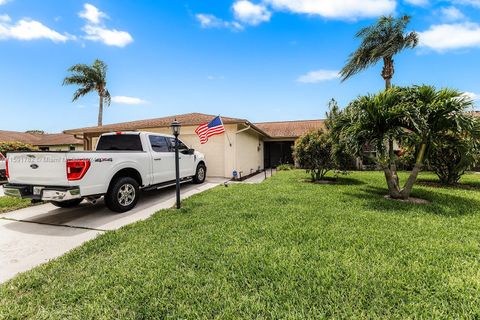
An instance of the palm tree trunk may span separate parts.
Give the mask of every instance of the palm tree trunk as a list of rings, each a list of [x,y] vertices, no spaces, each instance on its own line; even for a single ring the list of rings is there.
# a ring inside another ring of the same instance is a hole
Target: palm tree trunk
[[[385,81],[385,87],[388,91],[391,87],[391,79],[393,78],[394,72],[394,62],[392,57],[384,57],[383,60],[384,60],[384,64],[381,75],[382,77]]]
[[[104,101],[103,94],[101,93],[99,93],[99,105],[98,122],[98,126],[102,126],[103,120],[103,99]]]
[[[423,143],[420,148],[419,154],[417,156],[416,162],[414,167],[404,187],[401,192],[403,200],[404,199],[408,199],[411,193],[413,186],[415,183],[417,179],[419,173],[423,167],[423,161],[424,159],[427,146],[426,143]]]

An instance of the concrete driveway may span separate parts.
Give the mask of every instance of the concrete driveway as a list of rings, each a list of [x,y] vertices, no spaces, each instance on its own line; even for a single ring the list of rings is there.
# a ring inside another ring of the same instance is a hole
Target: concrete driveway
[[[109,230],[115,230],[134,222],[146,219],[159,210],[172,207],[175,203],[175,187],[166,189],[144,192],[135,209],[121,214],[114,213],[108,210],[101,201],[94,205],[84,202],[76,208],[66,209],[60,209],[50,204],[46,204],[23,209],[5,214],[0,216],[0,283],[4,282],[18,274],[53,259]],[[186,184],[182,186],[182,199],[209,189],[221,184],[225,180],[209,179],[203,185]]]

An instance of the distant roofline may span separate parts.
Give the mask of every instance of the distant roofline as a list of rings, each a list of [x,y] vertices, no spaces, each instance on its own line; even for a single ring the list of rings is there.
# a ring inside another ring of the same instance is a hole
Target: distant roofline
[[[300,122],[309,122],[320,121],[324,121],[327,119],[310,119],[306,120],[296,120],[274,121],[258,122],[254,122],[254,124],[266,124],[279,123],[283,123]]]

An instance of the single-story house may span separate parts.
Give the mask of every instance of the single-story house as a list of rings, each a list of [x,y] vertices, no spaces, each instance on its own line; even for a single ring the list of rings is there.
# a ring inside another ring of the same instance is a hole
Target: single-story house
[[[205,154],[208,166],[208,175],[212,177],[222,177],[231,178],[235,170],[241,176],[246,176],[269,167],[274,167],[283,163],[293,163],[292,152],[292,147],[295,140],[306,132],[324,127],[324,120],[318,120],[255,123],[253,123],[245,119],[222,117],[226,132],[223,134],[211,137],[206,144],[201,144],[194,130],[200,125],[209,122],[216,116],[198,113],[191,113],[158,118],[92,127],[68,130],[64,132],[84,141],[84,150],[93,150],[99,137],[102,133],[120,131],[142,131],[171,134],[170,124],[176,119],[182,124],[180,139],[189,146]]]
[[[0,130],[0,142],[20,142],[32,145],[42,150],[47,151],[58,151],[79,150],[83,150],[83,140],[74,137],[74,136],[62,133],[49,134],[45,133],[34,133],[26,132],[6,131]]]

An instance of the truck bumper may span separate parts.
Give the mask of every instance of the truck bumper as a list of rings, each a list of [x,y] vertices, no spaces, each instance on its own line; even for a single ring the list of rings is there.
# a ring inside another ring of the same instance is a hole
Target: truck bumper
[[[57,201],[59,202],[82,198],[81,196],[79,187],[62,187],[40,186],[21,185],[6,184],[4,187],[4,195],[9,196],[20,198],[25,198],[40,201]]]

